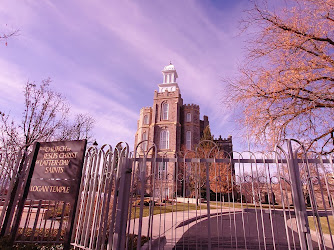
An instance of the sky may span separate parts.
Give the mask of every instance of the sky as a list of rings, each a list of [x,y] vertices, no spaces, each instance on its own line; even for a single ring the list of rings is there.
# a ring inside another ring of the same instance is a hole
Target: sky
[[[40,82],[50,76],[52,80],[51,88],[63,94],[72,106],[71,117],[78,113],[89,113],[96,121],[93,133],[99,145],[106,143],[113,145],[122,140],[133,146],[139,112],[142,107],[152,106],[154,92],[162,81],[162,69],[171,62],[175,65],[179,77],[177,81],[185,104],[199,104],[201,115],[209,116],[211,130],[215,137],[233,135],[234,150],[246,150],[247,146],[242,138],[241,127],[235,114],[224,102],[228,84],[223,80],[237,76],[237,66],[243,61],[245,42],[239,28],[239,22],[250,4],[248,0],[208,0],[132,1],[50,0],[0,0],[0,33],[19,29],[19,35],[8,39],[6,47],[4,41],[0,42],[0,110],[11,114],[15,119],[20,119],[23,109],[23,86],[28,81]]]

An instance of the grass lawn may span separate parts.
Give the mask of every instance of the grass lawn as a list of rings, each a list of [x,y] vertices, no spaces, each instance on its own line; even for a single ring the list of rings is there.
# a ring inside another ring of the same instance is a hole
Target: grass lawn
[[[329,234],[329,228],[327,222],[327,218],[325,217],[320,217],[321,229],[322,227],[323,233],[328,234]],[[310,229],[316,231],[315,225],[314,223],[313,216],[309,216],[308,219],[310,227]],[[334,235],[334,220],[332,216],[328,216],[331,230],[332,235]]]
[[[170,205],[172,204],[168,204],[161,206],[154,206],[153,214],[155,215],[158,214],[170,213],[171,212],[179,211],[196,210],[196,206],[195,204],[181,203],[177,203],[177,204]],[[131,214],[131,219],[135,218],[139,218],[140,207],[138,206],[136,207],[132,207]],[[149,216],[149,206],[144,206],[143,213],[143,217]],[[206,207],[208,206],[201,204],[203,205],[197,206],[197,210],[204,209],[208,208]],[[214,208],[216,208],[211,206],[212,210]]]

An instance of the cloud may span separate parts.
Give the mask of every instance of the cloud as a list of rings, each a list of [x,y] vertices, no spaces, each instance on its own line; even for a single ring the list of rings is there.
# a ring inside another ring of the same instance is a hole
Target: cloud
[[[136,131],[136,124],[139,114],[126,106],[126,102],[123,103],[114,101],[110,98],[100,95],[100,93],[86,86],[76,84],[75,87],[75,92],[80,94],[80,102],[76,103],[72,108],[73,114],[84,113],[90,114],[96,120],[94,131],[95,138],[99,143],[107,143],[115,146],[119,141],[125,141],[132,145],[134,140],[134,135]]]
[[[1,71],[0,78],[0,111],[10,113],[18,118],[20,116],[22,111],[20,108],[21,104],[23,107],[23,102],[22,98],[24,85],[28,79],[26,75],[25,75],[20,68],[13,64],[0,58],[0,67]],[[21,100],[15,105],[13,105],[13,100]]]
[[[105,1],[93,2],[85,0],[79,2],[59,1],[26,1],[18,6],[9,0],[0,6],[0,22],[7,21],[21,29],[21,36],[11,42],[11,46],[3,54],[2,64],[7,64],[6,68],[9,74],[1,74],[0,78],[9,82],[22,81],[22,85],[28,79],[39,81],[49,76],[53,79],[53,88],[67,96],[73,107],[73,111],[88,112],[97,118],[96,133],[99,140],[124,137],[130,141],[134,136],[140,107],[151,105],[153,92],[162,81],[161,69],[172,60],[179,74],[178,82],[185,103],[195,103],[200,105],[202,114],[209,115],[211,126],[215,134],[228,124],[230,116],[221,106],[220,90],[222,85],[221,78],[235,70],[235,63],[240,57],[241,39],[235,37],[235,22],[240,14],[240,2],[233,8],[226,9],[213,6],[210,2],[194,1],[186,1],[168,2],[159,0],[150,2],[120,1]],[[10,94],[3,105],[12,106],[17,99]],[[14,87],[6,85],[7,92],[17,92]],[[0,93],[0,100],[4,95]]]

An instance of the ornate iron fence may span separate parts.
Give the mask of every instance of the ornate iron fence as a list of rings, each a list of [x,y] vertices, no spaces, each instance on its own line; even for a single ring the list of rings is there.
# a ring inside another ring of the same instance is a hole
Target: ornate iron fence
[[[332,158],[305,152],[303,145],[293,140],[287,140],[284,145],[277,147],[275,151],[263,153],[243,152],[222,152],[215,144],[210,147],[203,144],[194,151],[189,151],[174,157],[156,154],[157,150],[154,146],[144,153],[138,144],[133,160],[131,190],[127,236],[138,235],[137,248],[141,247],[140,239],[146,241],[144,248],[204,249],[219,248],[252,249],[333,249],[333,215],[334,172]],[[132,249],[134,244],[130,239],[126,248]]]
[[[223,152],[215,144],[203,143],[194,151],[187,151],[175,156],[167,151],[163,154],[154,146],[144,152],[140,143],[132,156],[126,143],[120,143],[113,149],[109,146],[89,149],[86,154],[72,239],[72,247],[80,249],[207,249],[216,248],[253,249],[334,249],[333,237],[334,211],[333,205],[334,183],[334,171],[332,155],[327,157],[305,152],[303,146],[296,141],[287,140],[285,144],[277,147],[273,152],[258,153],[254,152]],[[20,223],[20,234],[16,237],[16,241],[53,242],[62,242],[67,225],[68,204],[62,202],[44,201],[28,201],[25,205],[24,215]],[[23,172],[19,175],[19,169],[26,169],[29,157],[20,155],[13,158],[0,156],[0,192],[2,199],[1,222],[3,234],[9,233],[15,219],[14,214],[9,215],[10,194],[16,184],[15,177],[21,176],[20,186],[24,184]],[[13,206],[18,206],[17,202],[12,202]]]
[[[121,245],[125,245],[124,241],[125,237],[119,237],[122,228],[122,224],[126,225],[127,212],[122,203],[127,203],[129,195],[124,193],[124,186],[126,179],[126,175],[124,171],[128,166],[128,161],[129,148],[126,143],[119,143],[114,150],[109,146],[105,145],[101,149],[91,148],[86,155],[78,207],[72,246],[81,249],[103,249],[105,248],[122,249]]]
[[[29,167],[31,148],[27,145],[17,152],[14,152],[0,149],[0,177],[1,185],[0,183],[1,207],[1,212],[0,219],[1,231],[0,236],[9,235],[13,221],[15,218],[15,214],[18,203],[22,195]]]

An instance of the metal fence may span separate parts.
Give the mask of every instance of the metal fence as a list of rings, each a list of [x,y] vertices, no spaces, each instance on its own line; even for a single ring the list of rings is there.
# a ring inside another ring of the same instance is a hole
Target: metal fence
[[[117,244],[125,245],[118,240],[125,240],[125,236],[121,239],[119,236],[122,224],[126,225],[127,212],[121,206],[128,196],[124,194],[124,183],[126,176],[124,172],[127,166],[127,162],[129,151],[128,144],[121,143],[116,146],[114,150],[109,146],[105,145],[99,150],[92,148],[88,151],[86,155],[81,186],[78,206],[72,245],[76,248],[89,249],[102,249],[107,248],[122,249],[122,247],[117,247]]]
[[[22,196],[24,185],[26,181],[27,173],[29,166],[31,148],[28,145],[17,152],[14,152],[0,149],[0,185],[1,207],[0,223],[1,227],[1,236],[9,234],[13,221],[15,217],[16,210],[19,200]]]
[[[224,152],[211,142],[204,142],[193,151],[188,151],[177,154],[162,153],[154,146],[147,150],[143,150],[145,142],[138,145],[133,154],[129,154],[129,146],[125,143],[119,143],[114,149],[106,145],[100,148],[90,148],[86,153],[71,246],[78,249],[277,249],[333,249],[334,199],[334,171],[332,155],[327,157],[305,152],[303,145],[293,140],[288,140],[272,152],[259,153],[255,152]],[[71,208],[66,203],[49,201],[28,201],[25,205],[24,214],[19,225],[20,229],[15,241],[61,242],[66,235],[68,223],[66,215]],[[14,177],[23,161],[2,157],[0,162],[2,170],[0,178],[2,201],[1,224],[4,232],[4,222],[8,216],[6,209],[11,201],[9,193],[15,185]],[[7,233],[15,222],[15,215],[7,225]]]
[[[106,170],[104,175],[100,170],[90,167],[94,178],[87,176],[83,188],[88,187],[92,194],[82,191],[81,203],[84,209],[79,208],[78,227],[73,245],[80,248],[99,249],[103,247],[117,249],[225,249],[333,249],[333,200],[332,196],[334,189],[332,159],[304,152],[303,146],[296,142],[287,141],[286,145],[277,147],[275,151],[263,153],[245,152],[241,153],[235,152],[229,153],[221,151],[216,145],[203,144],[194,151],[183,152],[179,155],[158,154],[155,146],[144,152],[140,144],[129,158],[124,157],[120,165],[111,165],[119,159],[114,152],[112,160],[103,168],[101,161],[96,166]],[[103,153],[96,151],[95,155],[102,159],[107,159]],[[111,190],[103,191],[107,178]],[[102,177],[108,174],[110,178]]]
[[[242,154],[234,152],[233,156],[214,148],[199,148],[194,152],[186,152],[183,158],[170,158],[150,159],[154,166],[150,174],[143,174],[139,180],[148,186],[141,191],[141,197],[145,196],[144,190],[149,194],[153,208],[149,208],[149,215],[145,224],[148,228],[146,235],[150,237],[149,245],[156,243],[159,247],[164,244],[178,248],[242,248],[272,248],[277,249],[323,247],[333,248],[333,239],[331,234],[325,235],[322,229],[324,223],[328,228],[328,233],[332,232],[329,221],[333,218],[333,202],[331,194],[333,190],[333,170],[332,159],[318,159],[313,155],[306,155],[301,145],[295,145],[296,149],[292,151],[292,145],[288,143],[285,149],[281,146],[274,152],[269,152],[265,154],[246,152]],[[162,179],[159,167],[165,162],[175,162],[172,171],[167,170],[166,178]],[[169,202],[166,202],[166,190],[172,190],[174,195],[169,197]],[[142,231],[139,215],[138,234]],[[154,207],[158,208],[158,215],[154,215]],[[140,157],[134,160],[140,165]],[[204,204],[197,201],[204,198]],[[171,214],[164,213],[174,209]],[[313,229],[311,234],[309,220]],[[138,192],[135,187],[133,193]]]

